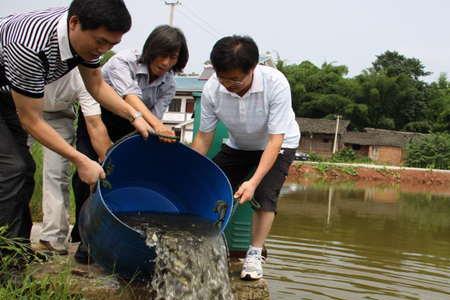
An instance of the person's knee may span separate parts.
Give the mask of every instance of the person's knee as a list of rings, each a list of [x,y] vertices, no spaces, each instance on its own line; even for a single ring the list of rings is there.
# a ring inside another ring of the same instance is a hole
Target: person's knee
[[[277,206],[278,194],[276,190],[270,189],[256,188],[254,196],[255,200],[259,205],[259,207],[255,207],[255,210],[259,211],[272,212],[276,213],[277,209]]]

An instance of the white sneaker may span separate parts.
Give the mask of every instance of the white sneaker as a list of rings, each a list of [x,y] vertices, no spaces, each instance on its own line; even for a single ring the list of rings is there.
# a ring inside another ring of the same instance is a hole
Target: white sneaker
[[[259,254],[258,254],[256,250],[249,250],[247,253],[243,266],[241,273],[241,279],[246,280],[255,280],[259,279],[263,277],[263,274],[262,263],[264,263],[264,257],[263,257]]]

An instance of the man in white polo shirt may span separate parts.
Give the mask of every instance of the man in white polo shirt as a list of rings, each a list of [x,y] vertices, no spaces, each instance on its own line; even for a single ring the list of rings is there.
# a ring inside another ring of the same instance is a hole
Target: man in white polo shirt
[[[229,36],[221,39],[214,45],[210,57],[215,73],[204,86],[201,101],[201,117],[200,128],[192,147],[201,154],[206,154],[212,142],[217,122],[222,121],[228,130],[229,138],[220,151],[213,159],[227,175],[235,192],[234,196],[241,203],[254,199],[253,204],[255,211],[253,216],[252,243],[248,250],[240,278],[249,280],[258,279],[263,276],[261,251],[265,240],[269,234],[276,212],[278,195],[287,175],[300,140],[300,131],[292,107],[290,86],[284,75],[274,68],[258,65],[259,53],[257,46],[250,37]],[[254,174],[246,181],[247,175],[256,168]]]
[[[85,119],[88,132],[90,137],[96,137],[90,140],[100,159],[103,160],[107,150],[112,144],[101,118],[101,110],[99,105],[86,90],[78,69],[74,69],[61,78],[45,86],[44,99],[43,117],[65,140],[69,144],[73,145],[75,138],[75,132],[74,123],[76,116],[73,103],[78,102]],[[61,255],[67,255],[67,247],[65,241],[69,232],[69,219],[68,210],[69,206],[70,160],[43,146],[43,184],[42,189],[43,225],[40,238],[40,244],[48,250]]]

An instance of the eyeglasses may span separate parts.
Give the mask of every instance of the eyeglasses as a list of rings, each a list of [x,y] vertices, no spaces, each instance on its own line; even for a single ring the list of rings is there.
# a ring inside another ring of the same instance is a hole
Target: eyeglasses
[[[218,81],[223,85],[228,87],[235,86],[242,86],[243,84],[243,80],[239,81],[227,79],[225,79],[218,77]]]
[[[239,87],[245,84],[246,79],[253,73],[251,72],[250,72],[243,77],[240,81],[223,78],[217,76],[218,80],[223,86],[228,87]]]

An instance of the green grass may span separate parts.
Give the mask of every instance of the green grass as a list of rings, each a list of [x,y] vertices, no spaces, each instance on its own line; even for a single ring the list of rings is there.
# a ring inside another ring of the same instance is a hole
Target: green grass
[[[355,176],[359,175],[358,174],[357,169],[355,167],[351,166],[339,166],[338,169],[340,170],[344,173],[348,175]]]
[[[0,254],[0,300],[12,300],[16,299],[39,300],[61,299],[62,300],[82,299],[82,295],[70,292],[72,286],[71,279],[72,277],[68,268],[52,277],[46,276],[37,279],[33,277],[34,274],[33,269],[28,266],[22,270],[17,269],[17,265],[23,265],[24,260],[30,258],[29,247],[18,239],[8,238],[5,237],[6,227],[0,227]]]
[[[36,164],[35,179],[35,187],[33,195],[30,204],[30,208],[32,216],[33,222],[41,222],[43,214],[42,211],[42,171],[43,151],[42,146],[38,143],[34,143],[31,148],[31,152]],[[73,225],[75,218],[75,205],[73,192],[71,184],[70,186],[70,204],[69,211],[70,221]],[[73,174],[73,167],[72,172]]]
[[[28,255],[29,247],[22,243],[17,239],[5,238],[5,227],[0,227],[0,300],[42,300],[59,299],[64,300],[83,299],[82,295],[70,292],[72,286],[71,282],[72,278],[69,268],[53,276],[47,276],[37,279],[33,277],[34,273],[32,269],[28,265],[24,270],[18,271],[15,265],[24,265],[20,262]],[[43,153],[41,144],[34,143],[31,149],[32,155],[36,162],[35,183],[35,187],[30,206],[33,222],[42,222],[42,159]],[[72,224],[74,220],[74,200],[72,188],[70,190],[70,208],[69,213]],[[5,255],[3,251],[8,251],[9,255]]]
[[[319,162],[315,167],[322,175],[326,175],[326,173],[330,170],[331,170],[332,167],[328,164],[324,162]]]

